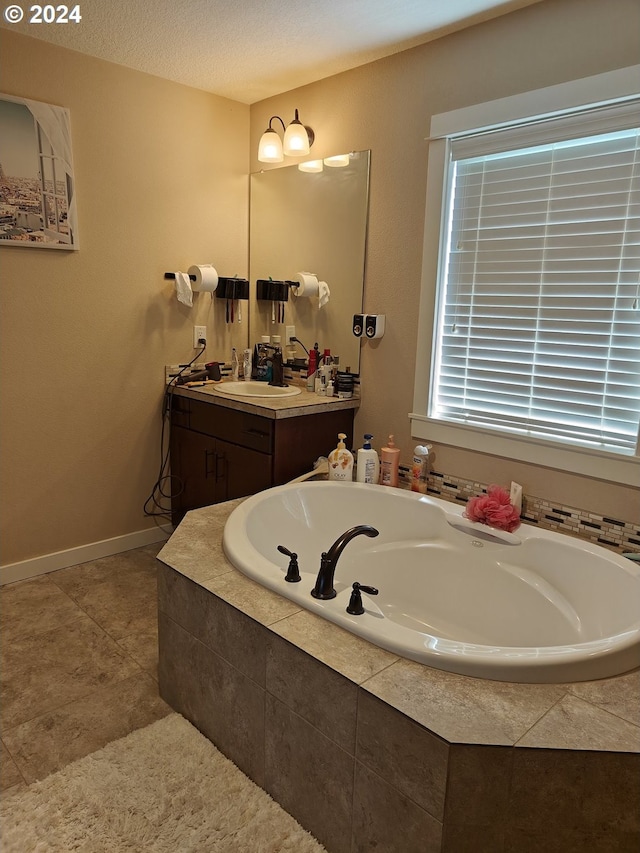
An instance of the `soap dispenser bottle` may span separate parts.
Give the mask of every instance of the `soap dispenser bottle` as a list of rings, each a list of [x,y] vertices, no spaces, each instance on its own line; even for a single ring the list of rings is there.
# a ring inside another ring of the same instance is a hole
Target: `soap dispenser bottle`
[[[346,447],[344,441],[347,435],[343,433],[339,433],[338,436],[339,441],[337,447],[329,453],[328,462],[328,477],[330,481],[349,482],[353,480],[353,455]]]
[[[356,482],[375,484],[379,482],[380,467],[378,454],[376,450],[371,447],[371,439],[374,437],[370,434],[365,434],[363,447],[357,450]]]
[[[398,486],[399,466],[399,460],[400,450],[395,445],[393,435],[389,435],[388,446],[381,448],[381,474],[380,481],[383,486]]]

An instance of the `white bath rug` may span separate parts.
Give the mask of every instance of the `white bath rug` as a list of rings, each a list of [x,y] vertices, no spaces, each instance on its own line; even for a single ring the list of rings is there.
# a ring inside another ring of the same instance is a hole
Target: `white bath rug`
[[[4,799],[0,806],[0,847],[4,853],[121,853],[283,853],[320,853],[325,849],[276,803],[180,715],[173,714],[123,738]]]

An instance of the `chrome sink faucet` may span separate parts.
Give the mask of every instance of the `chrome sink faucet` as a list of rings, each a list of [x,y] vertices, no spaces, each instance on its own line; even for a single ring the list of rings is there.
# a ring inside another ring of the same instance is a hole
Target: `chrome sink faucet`
[[[369,537],[377,537],[380,531],[368,525],[358,525],[344,532],[333,544],[328,552],[323,552],[321,556],[321,563],[314,588],[311,593],[313,597],[322,600],[334,599],[337,593],[333,586],[336,567],[339,558],[347,544],[358,535],[365,535]]]

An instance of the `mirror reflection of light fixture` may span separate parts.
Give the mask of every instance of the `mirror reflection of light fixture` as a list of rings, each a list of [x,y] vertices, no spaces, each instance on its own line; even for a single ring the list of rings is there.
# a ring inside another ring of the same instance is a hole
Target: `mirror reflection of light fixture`
[[[298,111],[296,108],[294,118],[289,125],[285,126],[284,121],[277,115],[270,118],[268,127],[263,134],[260,140],[258,152],[258,158],[259,162],[274,163],[282,162],[285,154],[289,156],[304,156],[308,154],[315,137],[314,131],[309,127],[302,124],[299,119]],[[284,135],[283,142],[272,126],[272,122],[277,119],[282,124]]]
[[[350,159],[350,154],[342,154],[329,157],[324,159],[324,165],[331,167],[344,167],[349,165]]]
[[[298,169],[303,172],[318,173],[323,171],[323,160],[311,160],[298,164]]]

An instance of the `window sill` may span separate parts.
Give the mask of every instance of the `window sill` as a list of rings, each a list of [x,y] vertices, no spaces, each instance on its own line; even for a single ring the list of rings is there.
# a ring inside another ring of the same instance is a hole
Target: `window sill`
[[[456,447],[547,467],[611,482],[636,487],[640,485],[640,457],[619,455],[577,446],[566,446],[559,443],[510,435],[505,433],[443,422],[414,413],[410,413],[411,437],[427,441]]]

